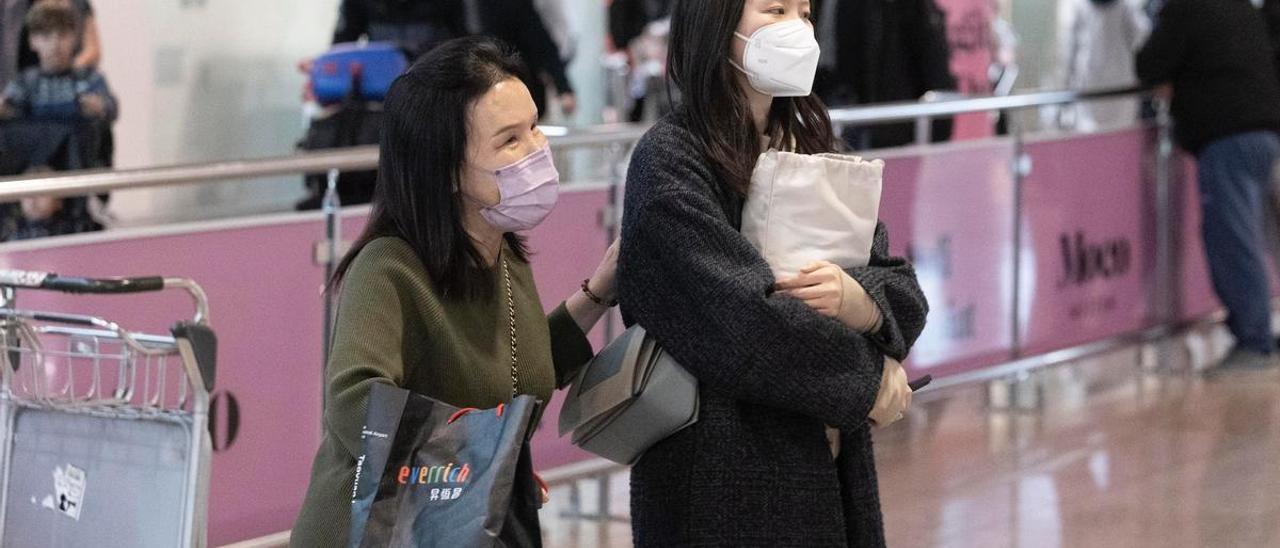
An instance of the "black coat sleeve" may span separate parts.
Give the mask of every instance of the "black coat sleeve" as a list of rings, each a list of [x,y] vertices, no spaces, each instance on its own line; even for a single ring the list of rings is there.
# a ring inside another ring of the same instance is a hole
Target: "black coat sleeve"
[[[569,313],[566,304],[563,303],[547,316],[553,361],[556,374],[556,387],[563,388],[571,381],[576,373],[594,357],[594,351],[588,338]]]
[[[516,33],[513,38],[517,49],[525,56],[530,65],[545,72],[551,78],[556,89],[559,94],[573,93],[573,89],[567,75],[566,66],[554,41],[546,27],[545,22],[534,6],[531,0],[516,0],[512,5],[514,13],[493,15],[503,17],[512,17],[521,23],[516,25]],[[538,78],[537,73],[533,77]]]
[[[353,42],[368,33],[369,17],[366,0],[343,0],[340,9],[339,17],[332,40],[333,44]]]
[[[1145,85],[1158,85],[1172,82],[1177,76],[1185,60],[1191,42],[1186,23],[1187,11],[1185,2],[1174,0],[1167,4],[1161,12],[1152,33],[1144,46],[1137,55],[1136,64],[1137,77]]]
[[[883,322],[879,332],[871,336],[871,340],[878,345],[884,354],[898,361],[904,360],[924,328],[928,311],[927,301],[918,283],[913,266],[905,259],[888,255],[889,243],[887,231],[883,223],[877,223],[869,264],[865,266],[846,270],[848,274],[863,286],[882,313]]]
[[[919,93],[938,90],[957,90],[957,83],[950,66],[951,53],[947,34],[946,15],[933,0],[919,0],[915,7],[915,13],[907,17],[909,26],[906,46],[912,50],[911,56],[919,73],[918,80],[923,86]]]
[[[802,413],[844,429],[864,425],[878,391],[885,354],[870,339],[817,312],[800,301],[773,292],[774,276],[762,257],[731,224],[714,193],[712,175],[689,152],[689,141],[647,137],[638,147],[629,173],[619,267],[619,291],[626,317],[652,333],[667,352],[692,373],[707,388],[739,400]],[[912,293],[914,280],[877,274],[863,277],[881,295]]]
[[[626,49],[634,39],[641,35],[647,22],[641,0],[613,0],[608,7],[609,30],[612,41],[617,49]]]
[[[1280,0],[1266,0],[1263,7],[1262,12],[1266,21],[1268,31],[1277,70],[1280,70]]]

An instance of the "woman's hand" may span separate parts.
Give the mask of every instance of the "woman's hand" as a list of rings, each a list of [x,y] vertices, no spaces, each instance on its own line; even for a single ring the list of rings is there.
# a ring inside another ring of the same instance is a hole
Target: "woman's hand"
[[[910,406],[912,399],[912,391],[908,384],[907,376],[901,364],[895,360],[885,357],[880,388],[869,417],[873,425],[884,428],[901,419],[906,411]]]
[[[607,250],[604,257],[589,281],[588,286],[594,295],[609,303],[616,302],[616,278],[620,239],[613,242]]]
[[[305,76],[305,80],[302,98],[302,102],[315,102],[316,98],[314,91],[314,82],[310,75],[315,62],[314,58],[305,58],[298,61],[296,68],[299,73]]]
[[[865,333],[875,332],[879,329],[882,319],[881,311],[862,286],[838,266],[826,261],[819,261],[806,266],[797,276],[779,281],[774,287],[783,294],[799,299],[820,313],[836,319],[853,329]]]
[[[570,315],[581,329],[583,333],[589,333],[616,301],[617,297],[616,284],[617,263],[619,251],[619,241],[615,240],[606,252],[604,257],[595,272],[587,282],[587,287],[593,295],[603,301],[603,305],[595,302],[581,288],[566,299],[566,308]]]

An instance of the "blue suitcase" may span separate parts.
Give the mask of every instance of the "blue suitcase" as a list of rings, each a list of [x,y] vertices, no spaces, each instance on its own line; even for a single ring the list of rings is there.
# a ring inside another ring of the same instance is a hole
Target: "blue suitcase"
[[[318,102],[325,105],[339,103],[351,93],[356,73],[359,73],[359,98],[368,101],[383,101],[393,81],[406,70],[408,64],[405,55],[393,42],[371,42],[366,44],[351,43],[339,44],[315,59],[310,72],[314,94]]]

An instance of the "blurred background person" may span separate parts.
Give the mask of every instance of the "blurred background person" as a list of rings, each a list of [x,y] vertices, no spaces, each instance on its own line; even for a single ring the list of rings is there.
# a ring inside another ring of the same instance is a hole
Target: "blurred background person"
[[[950,47],[947,40],[946,15],[932,0],[825,0],[817,6],[816,17],[819,43],[823,46],[823,57],[817,89],[824,102],[833,107],[919,100],[929,91],[956,91],[957,83],[950,69]],[[914,122],[878,125],[868,128],[847,128],[843,138],[852,149],[895,147],[914,143],[916,139]],[[950,140],[953,123],[951,118],[934,119],[932,137],[935,142]]]
[[[69,5],[57,2],[42,2],[27,13],[26,24],[31,49],[37,53],[38,65],[26,69],[8,84],[0,101],[0,119],[17,120],[21,125],[6,124],[2,129],[3,152],[8,158],[5,175],[98,167],[95,163],[101,131],[117,118],[116,101],[104,77],[93,67],[76,67],[76,50],[82,23],[79,12]],[[62,198],[34,197],[0,207],[0,240],[23,239],[95,230],[102,228],[92,217],[86,197]]]
[[[546,81],[554,87],[562,113],[572,115],[576,110],[576,98],[567,75],[567,59],[542,16],[543,12],[554,15],[563,23],[563,11],[556,0],[538,0],[538,6],[531,0],[343,0],[338,24],[333,37],[333,44],[354,42],[363,38],[372,41],[388,41],[398,44],[411,61],[444,41],[469,34],[487,35],[501,39],[515,47],[521,54],[527,70],[524,80],[532,91],[541,116],[546,116]],[[561,32],[562,43],[571,43],[571,36],[566,32]],[[309,69],[305,60],[302,68]]]
[[[8,3],[4,7],[6,21],[9,14],[14,14],[22,23],[17,42],[17,64],[13,76],[40,64],[40,55],[31,47],[30,28],[25,23],[27,15],[39,5],[57,5],[74,11],[79,16],[79,28],[74,40],[74,56],[71,66],[76,70],[98,70],[103,52],[96,16],[89,0],[0,0]],[[95,149],[86,153],[93,155],[90,161],[93,167],[110,167],[114,165],[115,146],[112,117],[111,123],[101,124],[97,127],[98,134],[93,140]],[[0,75],[12,66],[4,55],[0,55],[6,64]],[[98,197],[104,205],[110,194],[102,194]],[[0,22],[3,27],[9,27],[9,22]],[[8,79],[0,78],[7,85]],[[0,29],[0,34],[7,32]]]
[[[1272,334],[1269,279],[1265,261],[1264,200],[1268,196],[1273,169],[1280,152],[1280,84],[1266,24],[1259,10],[1248,0],[1169,0],[1162,10],[1149,43],[1137,54],[1136,71],[1144,85],[1156,86],[1173,100],[1171,106],[1178,142],[1196,156],[1202,216],[1202,233],[1214,290],[1228,311],[1227,325],[1237,345],[1213,371],[1271,368],[1277,364],[1274,355],[1276,344]]]
[[[629,103],[625,105],[626,121],[635,122],[657,119],[670,111],[671,103],[665,78],[667,50],[670,27],[669,20],[673,0],[612,0],[609,6],[608,20],[610,36],[614,47],[626,56],[627,75],[619,85],[625,87],[625,96]]]
[[[73,55],[71,62],[72,70],[87,75],[80,85],[86,85],[97,75],[103,52],[96,16],[89,0],[0,0],[0,62],[5,63],[0,69],[0,89],[6,89],[23,72],[41,66],[41,54],[33,47],[31,27],[28,22],[30,16],[39,6],[52,5],[74,12],[78,19],[78,26],[71,40]],[[115,153],[114,124],[118,116],[118,104],[113,94],[106,90],[103,112],[98,112],[96,94],[88,92],[90,107],[82,113],[83,117],[95,121],[77,128],[69,138],[58,128],[50,128],[41,138],[45,140],[73,139],[71,161],[56,169],[108,168],[113,166]],[[102,193],[87,202],[87,209],[104,222],[111,220],[106,208],[111,193]],[[41,99],[35,107],[44,111],[48,102]],[[32,82],[23,82],[24,87]],[[10,42],[12,36],[17,42]]]
[[[568,66],[576,56],[577,52],[578,34],[571,25],[565,13],[564,0],[534,0],[534,6],[558,50],[563,63]]]
[[[1053,89],[1086,90],[1132,86],[1138,84],[1134,72],[1134,56],[1145,41],[1150,31],[1150,21],[1140,7],[1129,0],[1066,0],[1060,4],[1058,73]],[[1089,131],[1132,124],[1138,118],[1140,102],[1130,99],[1116,99],[1084,103],[1051,109],[1056,128]]]
[[[991,63],[988,72],[992,88],[992,95],[1005,96],[1012,94],[1019,72],[1017,58],[1020,38],[1014,27],[1002,13],[998,1],[991,0],[991,17],[989,30],[991,38]],[[998,135],[1008,134],[1009,114],[1006,110],[991,114],[994,119],[995,130]]]
[[[469,20],[475,21],[475,33],[497,38],[513,46],[520,54],[527,70],[521,78],[532,93],[541,119],[548,115],[548,87],[553,88],[560,111],[565,116],[575,115],[577,108],[577,99],[567,73],[567,65],[532,0],[463,0],[470,11]]]
[[[393,42],[405,51],[407,57],[413,59],[445,41],[467,34],[462,0],[343,0],[340,6],[339,18],[331,40],[333,44],[355,42],[362,39],[380,42]]]

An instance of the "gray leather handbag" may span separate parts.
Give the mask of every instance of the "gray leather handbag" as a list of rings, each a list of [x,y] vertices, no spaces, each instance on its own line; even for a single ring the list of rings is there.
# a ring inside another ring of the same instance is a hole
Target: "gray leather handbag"
[[[656,341],[638,325],[630,328],[603,350],[577,374],[571,384],[559,418],[559,431],[561,436],[571,433],[574,445],[617,463],[633,465],[650,446],[697,422],[699,398],[697,380],[659,347]]]

